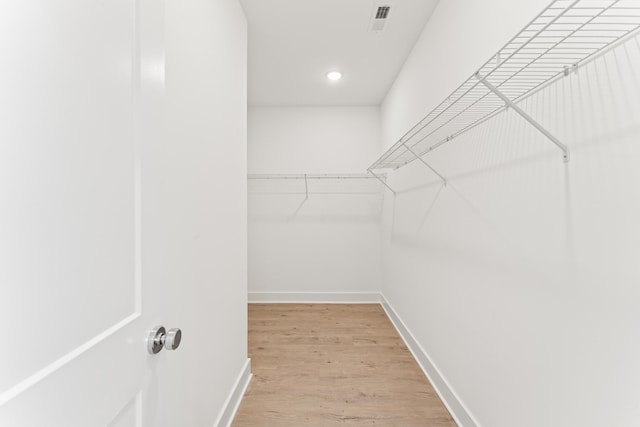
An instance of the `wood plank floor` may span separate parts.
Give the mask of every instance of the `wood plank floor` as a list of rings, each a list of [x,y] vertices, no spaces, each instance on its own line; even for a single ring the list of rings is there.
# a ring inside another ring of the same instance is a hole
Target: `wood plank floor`
[[[254,376],[232,425],[236,427],[254,426],[267,427],[307,426],[318,427],[340,425],[365,426],[452,427],[456,425],[379,304],[249,304],[249,350]]]

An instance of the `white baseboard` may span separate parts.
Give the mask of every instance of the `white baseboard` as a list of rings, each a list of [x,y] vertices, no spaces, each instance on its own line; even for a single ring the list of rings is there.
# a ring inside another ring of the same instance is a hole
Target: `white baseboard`
[[[248,292],[248,303],[343,303],[347,304],[368,303],[380,303],[380,292]]]
[[[382,294],[380,296],[381,304],[386,313],[400,335],[439,396],[459,427],[480,427],[480,425],[474,418],[448,383],[426,352],[421,346],[390,304]]]
[[[252,377],[250,359],[247,359],[224,405],[223,409],[213,427],[229,427],[233,420]]]

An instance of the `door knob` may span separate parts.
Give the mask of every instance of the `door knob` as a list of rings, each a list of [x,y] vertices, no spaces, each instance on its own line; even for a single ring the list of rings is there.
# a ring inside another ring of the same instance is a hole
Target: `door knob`
[[[149,354],[156,354],[160,352],[163,347],[169,350],[174,350],[178,348],[181,342],[182,333],[180,329],[176,328],[171,329],[167,332],[163,326],[157,326],[151,330],[147,340],[147,346]]]
[[[164,347],[168,350],[175,350],[180,346],[182,333],[179,328],[173,328],[168,331],[166,335],[165,334]]]

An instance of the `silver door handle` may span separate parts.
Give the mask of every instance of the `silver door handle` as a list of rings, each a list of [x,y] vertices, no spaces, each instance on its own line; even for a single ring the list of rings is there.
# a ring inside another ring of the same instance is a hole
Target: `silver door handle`
[[[158,354],[164,347],[168,350],[175,350],[180,346],[182,335],[181,329],[175,328],[171,329],[167,332],[163,326],[157,326],[152,329],[147,339],[147,349],[150,354]]]

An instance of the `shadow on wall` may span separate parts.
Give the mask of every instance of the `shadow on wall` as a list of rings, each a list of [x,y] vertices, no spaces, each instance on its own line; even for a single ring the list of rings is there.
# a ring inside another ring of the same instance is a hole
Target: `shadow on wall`
[[[377,224],[381,222],[382,203],[384,195],[381,183],[371,179],[351,179],[345,180],[335,179],[327,180],[309,179],[307,183],[302,179],[250,179],[249,184],[249,218],[250,222],[289,223],[368,223]]]
[[[640,37],[590,62],[572,74],[525,99],[520,106],[571,148],[572,161],[563,164],[561,151],[513,111],[507,109],[492,119],[476,127],[426,156],[426,160],[449,180],[446,188],[437,177],[417,161],[397,171],[390,177],[391,186],[397,191],[390,213],[390,238],[393,243],[413,242],[414,249],[431,245],[446,215],[446,223],[476,221],[509,248],[532,260],[540,258],[540,250],[549,262],[574,264],[576,210],[602,210],[611,194],[603,186],[624,187],[630,184],[628,177],[636,177],[633,158],[638,158],[637,136],[640,132],[640,76],[633,71],[640,61]],[[578,190],[572,188],[575,180],[587,184]],[[590,205],[586,207],[584,189],[589,188]],[[607,162],[594,164],[599,158],[606,158]],[[600,202],[593,203],[593,196],[600,198]]]
[[[438,178],[417,161],[389,175],[389,183],[398,195],[385,201],[384,220],[387,281],[382,288],[462,400],[468,397],[471,411],[497,425],[512,425],[512,419],[500,419],[506,401],[512,414],[526,414],[519,422],[523,425],[636,425],[640,415],[635,404],[640,394],[636,379],[640,374],[640,346],[636,337],[640,316],[636,303],[640,298],[640,220],[640,95],[640,37],[635,37],[518,104],[571,149],[571,162],[563,163],[561,151],[510,109],[426,155],[425,159],[449,181],[443,189]],[[611,417],[635,422],[608,422]],[[549,423],[544,417],[555,414]]]
[[[309,180],[306,188],[303,180],[261,180],[250,179],[248,202],[248,241],[249,291],[279,293],[374,292],[379,291],[382,274],[380,222],[383,198],[382,185],[378,181],[370,179],[356,180]]]

